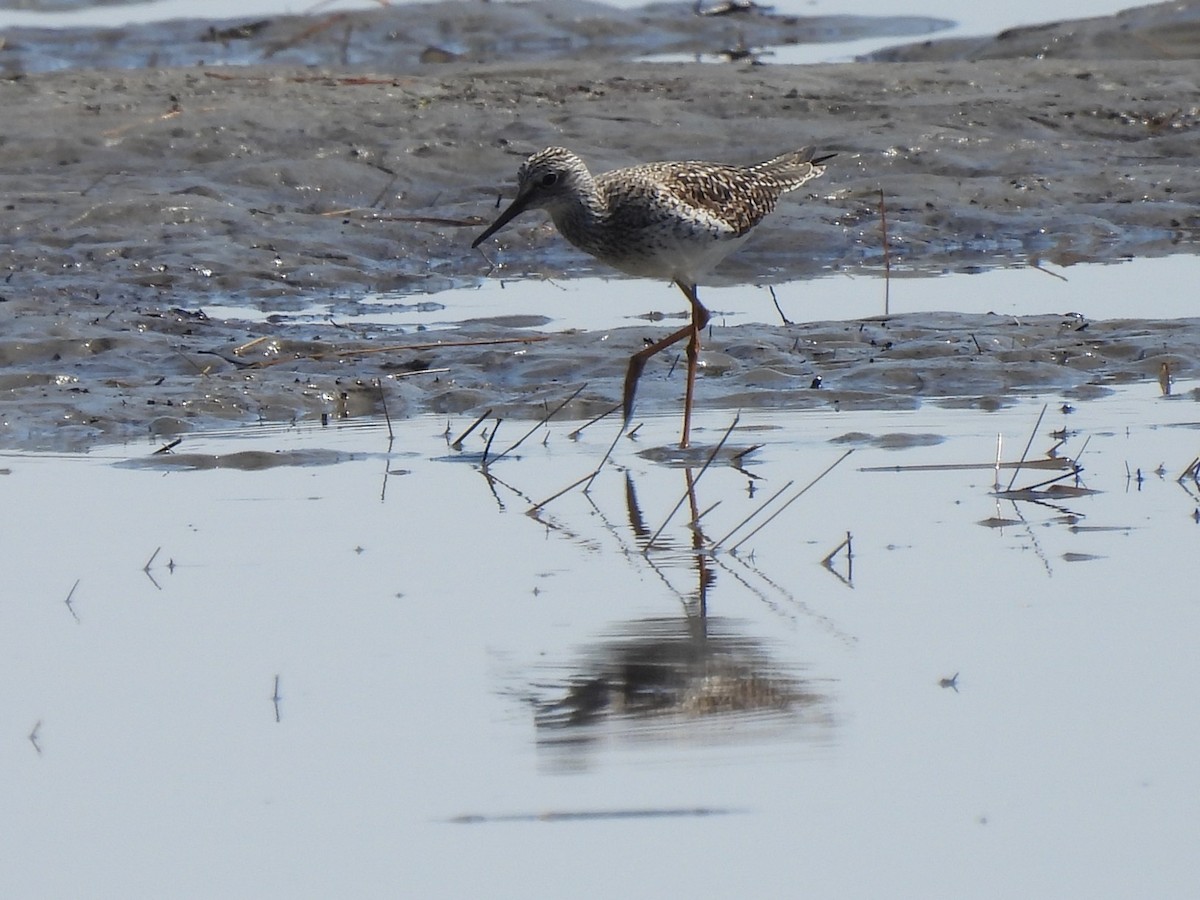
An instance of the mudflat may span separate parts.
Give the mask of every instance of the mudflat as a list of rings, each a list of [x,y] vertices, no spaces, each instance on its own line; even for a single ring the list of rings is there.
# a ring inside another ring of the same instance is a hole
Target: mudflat
[[[573,275],[593,266],[535,215],[513,222],[483,254],[469,248],[526,153],[554,143],[574,148],[596,170],[653,159],[695,158],[748,163],[809,143],[838,154],[826,175],[792,198],[719,273],[720,281],[767,283],[798,279],[832,269],[878,274],[885,260],[880,208],[886,209],[888,262],[897,270],[938,272],[1045,261],[1061,264],[1196,251],[1199,224],[1200,68],[1173,43],[1159,58],[1128,58],[1103,40],[1062,55],[881,61],[809,66],[629,62],[627,45],[602,55],[597,37],[570,60],[535,47],[519,61],[463,52],[427,53],[299,66],[280,53],[252,64],[36,71],[28,62],[58,38],[38,32],[5,35],[9,77],[0,82],[5,125],[0,141],[4,335],[0,342],[0,442],[7,446],[80,447],[100,439],[172,432],[213,424],[380,411],[384,395],[396,412],[502,403],[540,411],[543,396],[584,364],[587,336],[567,335],[522,345],[519,365],[507,346],[471,342],[522,338],[526,331],[494,324],[430,336],[383,327],[289,324],[286,314],[319,298],[353,301],[371,291],[423,294],[496,276]],[[1080,387],[1099,372],[1153,378],[1163,353],[1177,376],[1194,375],[1200,356],[1200,321],[1105,323],[1103,329],[1050,316],[1041,332],[1030,322],[875,321],[872,326],[920,337],[951,330],[1020,329],[995,340],[1030,346],[1030,368],[1010,377],[1022,387]],[[744,327],[717,332],[710,347],[769,346],[802,375],[819,368],[822,334],[864,332],[861,322]],[[829,388],[863,389],[889,403],[926,396],[925,378],[879,379],[881,352],[869,352],[856,375],[848,355]],[[638,346],[647,328],[620,329],[597,357],[577,413],[616,400],[624,348]],[[448,35],[519,27],[508,7],[449,4],[421,8]],[[731,378],[708,401],[780,403],[778,385],[749,376],[759,365],[729,353]],[[258,308],[265,322],[214,320],[202,311],[215,303]],[[974,382],[964,366],[953,391],[967,396],[1009,389],[986,378]],[[411,354],[361,354],[361,348],[420,344]],[[1076,378],[1067,360],[1086,354],[1093,370]],[[425,366],[447,370],[437,378],[396,377]],[[1154,353],[1129,353],[1154,332]],[[1194,15],[1196,4],[1172,4],[1177,16]]]

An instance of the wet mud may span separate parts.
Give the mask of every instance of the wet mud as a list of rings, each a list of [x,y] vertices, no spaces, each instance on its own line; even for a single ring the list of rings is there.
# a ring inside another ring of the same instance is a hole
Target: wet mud
[[[566,63],[535,47],[508,61],[425,63],[379,57],[301,69],[292,63],[40,72],[16,63],[0,86],[6,126],[0,139],[3,269],[0,273],[0,445],[80,448],[102,439],[168,435],[215,424],[371,414],[462,413],[494,406],[537,416],[546,402],[588,381],[570,414],[587,415],[615,402],[626,357],[662,326],[638,326],[603,335],[565,334],[526,344],[473,343],[529,337],[515,325],[468,323],[436,337],[367,324],[290,324],[285,315],[318,300],[354,304],[371,291],[421,296],[441,289],[527,275],[566,277],[599,270],[533,214],[513,223],[480,253],[469,248],[526,153],[551,143],[571,146],[598,170],[649,159],[689,157],[748,162],[806,143],[838,154],[825,177],[790,198],[715,280],[771,284],[829,271],[879,274],[885,264],[879,198],[888,210],[888,260],[894,271],[939,273],[1044,260],[1060,264],[1195,251],[1200,222],[1200,187],[1193,176],[1200,151],[1200,72],[1193,57],[1117,58],[1097,42],[1094,56],[804,66],[606,64],[581,53]],[[1165,361],[1176,377],[1195,376],[1200,327],[1196,321],[1091,323],[1057,316],[1023,319],[931,315],[865,322],[717,329],[709,341],[701,403],[723,406],[843,403],[914,404],[927,397],[1002,398],[1027,389],[1083,391],[1108,379],[1154,378]],[[638,400],[648,412],[677,400],[679,376],[648,372]],[[25,32],[5,35],[5,61],[18,60],[47,38]],[[203,313],[216,305],[252,307],[265,322],[222,321]],[[499,31],[510,6],[471,6],[472,28],[488,16]],[[457,28],[466,28],[467,9],[449,4],[440,13]],[[423,349],[363,355],[362,350],[412,343]]]

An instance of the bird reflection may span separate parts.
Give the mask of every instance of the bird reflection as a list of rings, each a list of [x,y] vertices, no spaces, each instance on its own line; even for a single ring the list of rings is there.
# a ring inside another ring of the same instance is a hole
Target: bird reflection
[[[641,507],[634,477],[626,470],[624,490],[628,529],[609,523],[609,530],[640,551],[626,556],[644,562],[680,597],[681,615],[633,620],[594,642],[574,666],[576,673],[564,683],[541,686],[552,697],[535,703],[535,718],[540,746],[582,751],[601,737],[600,724],[639,728],[650,723],[668,728],[660,737],[682,728],[691,736],[693,726],[718,716],[776,723],[811,724],[828,722],[827,697],[775,661],[764,642],[745,633],[746,626],[738,620],[710,615],[708,594],[717,581],[717,568],[701,523],[705,513],[696,495],[697,474],[691,467],[683,468],[691,539],[683,543],[653,532]],[[681,592],[671,585],[667,572],[679,570],[681,557],[693,577],[690,588]]]

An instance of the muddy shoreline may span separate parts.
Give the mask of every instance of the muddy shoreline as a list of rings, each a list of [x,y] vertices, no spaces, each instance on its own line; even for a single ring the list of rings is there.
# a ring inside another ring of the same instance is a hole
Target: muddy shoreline
[[[4,243],[0,354],[4,447],[84,447],[90,442],[226,423],[380,412],[375,377],[395,387],[394,410],[470,411],[472,405],[513,403],[583,376],[578,335],[536,344],[514,369],[511,351],[433,354],[447,376],[394,378],[405,361],[326,356],[330,348],[424,340],[392,328],[224,323],[203,316],[205,305],[238,303],[269,313],[292,310],[317,297],[355,299],[372,290],[419,294],[499,276],[580,274],[594,268],[533,215],[513,224],[482,255],[469,248],[525,153],[550,143],[571,146],[597,168],[679,156],[749,162],[803,143],[839,153],[827,175],[780,213],[716,274],[725,282],[780,283],[835,269],[876,275],[883,265],[878,196],[887,198],[891,261],[900,270],[938,272],[1045,260],[1059,264],[1195,251],[1200,230],[1200,186],[1194,177],[1200,131],[1200,73],[1194,61],[1090,58],[844,64],[806,67],[564,63],[447,63],[404,74],[367,67],[313,69],[278,66],[73,71],[18,75],[0,83],[7,128],[0,142],[0,197]],[[1197,370],[1195,322],[1175,322],[1161,339],[1181,378]],[[605,345],[593,407],[617,396],[606,380],[624,361],[613,345],[633,345],[652,329],[637,328]],[[1155,367],[1113,354],[1107,375],[1153,377]],[[1021,388],[1078,388],[1076,380],[1033,369]],[[930,393],[928,385],[878,383],[870,390],[919,398]],[[1013,388],[968,379],[954,382],[962,395],[984,395]],[[1132,347],[1154,323],[1131,323],[1111,340]],[[744,392],[729,387],[708,396],[716,405]],[[763,404],[779,402],[776,385],[759,387]],[[257,336],[267,338],[242,357],[231,351]],[[715,333],[714,353],[742,337]],[[923,333],[947,324],[937,319],[909,324]],[[754,344],[777,340],[766,327],[749,336]],[[296,341],[321,344],[319,354],[293,347]],[[270,360],[261,372],[243,366]]]

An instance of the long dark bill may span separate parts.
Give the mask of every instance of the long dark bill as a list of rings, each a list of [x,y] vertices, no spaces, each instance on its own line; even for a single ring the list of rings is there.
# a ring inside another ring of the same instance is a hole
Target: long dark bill
[[[490,226],[472,242],[471,247],[476,248],[518,215],[526,210],[528,206],[528,195],[524,196],[518,195],[512,202],[499,216],[494,223]]]

